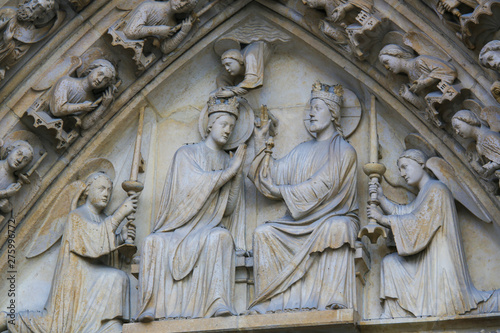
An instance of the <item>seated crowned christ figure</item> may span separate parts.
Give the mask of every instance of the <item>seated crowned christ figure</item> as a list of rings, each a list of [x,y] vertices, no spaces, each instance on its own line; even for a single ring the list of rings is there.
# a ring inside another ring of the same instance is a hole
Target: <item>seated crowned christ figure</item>
[[[206,139],[196,144],[186,145],[178,149],[173,158],[170,171],[164,186],[161,202],[153,232],[143,240],[139,276],[139,312],[136,319],[142,322],[178,318],[193,318],[234,315],[233,294],[235,279],[235,245],[231,232],[244,216],[241,192],[243,187],[242,168],[247,145],[241,144],[232,158],[222,149],[228,141],[238,118],[238,103],[236,98],[222,99],[211,98],[208,107],[208,122]]]
[[[319,83],[314,84],[310,102],[310,132],[316,135],[314,139],[298,145],[283,158],[276,160],[270,157],[264,149],[260,150],[251,165],[249,176],[259,191],[270,199],[283,200],[289,212],[281,219],[264,223],[256,229],[253,238],[255,290],[256,297],[249,310],[259,313],[315,309],[320,310],[356,307],[354,253],[359,225],[356,181],[357,155],[353,147],[344,140],[340,122],[340,112],[343,96],[342,86],[330,86]],[[256,132],[256,142],[264,139],[269,128],[270,121]]]

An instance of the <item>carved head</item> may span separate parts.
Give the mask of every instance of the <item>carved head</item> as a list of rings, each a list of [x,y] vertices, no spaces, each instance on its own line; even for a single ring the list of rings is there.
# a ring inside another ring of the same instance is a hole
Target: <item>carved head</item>
[[[221,61],[226,70],[230,75],[234,76],[244,74],[244,59],[242,54],[239,50],[235,49],[231,49],[223,53],[221,57]]]
[[[27,21],[34,22],[43,19],[47,16],[52,17],[57,9],[55,0],[27,0],[21,3],[17,11],[17,17],[19,21]]]
[[[170,0],[171,7],[173,12],[176,13],[186,13],[190,12],[194,9],[198,2],[198,0]]]
[[[340,112],[343,100],[343,89],[341,85],[329,85],[323,84],[318,81],[313,84],[310,102],[311,108],[309,113],[310,119],[310,126],[309,130],[314,133],[320,132],[328,127],[332,123],[337,131],[343,136],[343,135],[340,123],[341,116],[341,112]]]
[[[238,109],[239,103],[235,97],[228,99],[218,99],[214,97],[211,97],[208,103],[208,116],[209,114],[207,132],[214,142],[221,147],[227,143],[236,123],[238,116]]]
[[[405,50],[400,46],[395,44],[388,44],[382,48],[379,54],[379,60],[384,66],[388,70],[392,72],[397,73],[401,72],[402,66],[404,61],[408,60],[413,58],[413,54],[409,51]]]
[[[486,44],[482,49],[479,56],[479,59],[482,66],[499,71],[500,71],[500,40],[493,40]]]
[[[83,194],[83,199],[89,204],[95,207],[101,211],[107,206],[110,200],[113,186],[113,183],[111,179],[106,173],[102,172],[94,172],[85,180],[86,188]]]
[[[83,74],[83,76],[87,76],[87,80],[88,80],[92,89],[102,89],[112,84],[116,77],[116,70],[112,63],[107,60],[101,59],[93,61]]]
[[[481,123],[479,119],[472,111],[466,110],[459,110],[452,118],[452,125],[457,135],[458,135],[465,139],[474,137],[475,128],[481,127]]]
[[[418,184],[423,177],[427,174],[425,164],[428,158],[422,151],[415,149],[407,149],[399,158],[397,164],[401,175],[409,185],[414,186]]]
[[[12,171],[16,171],[21,170],[27,166],[33,159],[34,151],[31,145],[27,142],[23,140],[15,141],[6,148],[7,157],[6,159],[9,167]]]

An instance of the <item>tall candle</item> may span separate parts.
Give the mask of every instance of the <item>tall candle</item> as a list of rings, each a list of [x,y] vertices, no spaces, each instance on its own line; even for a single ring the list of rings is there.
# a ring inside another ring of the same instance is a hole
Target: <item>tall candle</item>
[[[142,138],[143,126],[145,107],[141,107],[139,115],[139,121],[138,130],[136,138],[135,146],[132,165],[130,176],[130,180],[133,181],[137,181],[140,161],[140,153]]]
[[[378,149],[377,126],[377,122],[375,102],[375,96],[372,95],[371,98],[370,122],[370,157],[369,161],[373,163],[378,163]]]

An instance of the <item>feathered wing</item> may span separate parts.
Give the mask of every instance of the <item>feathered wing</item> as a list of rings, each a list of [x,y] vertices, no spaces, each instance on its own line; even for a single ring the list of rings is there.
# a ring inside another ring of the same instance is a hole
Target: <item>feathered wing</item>
[[[408,47],[410,47],[414,50],[420,55],[426,55],[436,57],[444,61],[450,61],[451,59],[450,55],[443,50],[440,46],[430,40],[427,36],[422,33],[418,32],[407,32],[403,37],[403,43]]]
[[[427,168],[431,170],[438,179],[446,185],[452,193],[454,198],[459,202],[478,218],[485,222],[491,222],[492,220],[481,204],[474,195],[457,177],[455,171],[451,165],[443,159],[439,157],[430,157],[426,164]]]
[[[495,132],[500,132],[500,108],[496,106],[487,106],[481,110],[480,116],[483,120],[487,122],[491,130]]]
[[[59,196],[55,200],[49,212],[46,216],[35,236],[34,241],[27,255],[27,258],[33,258],[43,253],[52,247],[62,236],[66,220],[71,210],[76,209],[78,200],[85,189],[85,182],[78,180],[64,187]]]

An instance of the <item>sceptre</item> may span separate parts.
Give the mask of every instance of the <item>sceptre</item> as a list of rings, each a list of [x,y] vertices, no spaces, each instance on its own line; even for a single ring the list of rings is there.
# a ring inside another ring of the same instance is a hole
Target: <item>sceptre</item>
[[[140,108],[139,117],[139,121],[137,134],[135,144],[133,159],[131,168],[130,179],[122,183],[122,187],[127,193],[129,197],[142,191],[144,187],[142,183],[138,181],[138,176],[141,159],[141,154],[140,152],[142,140],[143,125],[144,119],[145,106]],[[136,252],[137,248],[134,243],[135,239],[130,235],[128,235],[124,243],[118,248],[119,252],[130,259]],[[127,225],[131,225],[135,226],[134,222],[135,220],[135,212],[127,216]]]
[[[371,100],[370,123],[370,162],[364,165],[363,170],[370,179],[370,183],[379,184],[382,176],[386,172],[386,167],[382,164],[378,162],[378,148],[377,125],[375,101],[375,96],[372,95]],[[386,238],[387,234],[385,228],[377,224],[376,220],[369,218],[369,224],[363,227],[357,237],[361,239],[363,236],[367,236],[372,244],[375,244],[380,236]],[[370,193],[368,204],[372,207],[379,205],[377,193]]]

